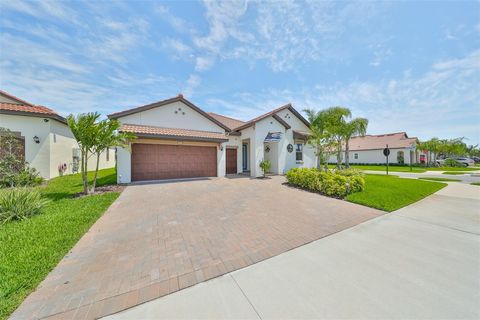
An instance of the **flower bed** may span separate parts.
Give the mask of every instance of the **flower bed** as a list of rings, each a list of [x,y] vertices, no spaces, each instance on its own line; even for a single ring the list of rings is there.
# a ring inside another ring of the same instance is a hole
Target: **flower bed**
[[[321,193],[328,196],[339,198],[343,198],[352,193],[362,191],[365,185],[365,181],[363,175],[360,171],[351,169],[349,170],[320,171],[314,168],[293,168],[286,173],[286,177],[289,184],[307,190]]]

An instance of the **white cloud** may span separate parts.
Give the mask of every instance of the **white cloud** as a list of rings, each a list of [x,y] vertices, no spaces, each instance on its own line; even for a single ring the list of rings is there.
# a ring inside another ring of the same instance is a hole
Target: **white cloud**
[[[199,86],[201,82],[201,78],[197,75],[194,74],[190,75],[186,82],[186,86],[183,91],[183,93],[187,98],[192,96],[194,92],[195,89]]]
[[[367,117],[370,121],[369,133],[382,133],[407,131],[410,135],[425,139],[435,136],[444,137],[466,136],[470,139],[469,143],[480,143],[480,137],[480,82],[480,49],[462,58],[443,61],[433,64],[429,71],[416,77],[407,72],[403,77],[376,82],[363,82],[355,81],[345,84],[339,83],[326,86],[320,85],[294,90],[287,89],[283,90],[274,89],[258,92],[238,94],[228,101],[219,99],[209,100],[207,104],[226,109],[226,115],[247,120],[291,101],[298,110],[306,108],[321,109],[336,105],[349,107],[355,116]]]

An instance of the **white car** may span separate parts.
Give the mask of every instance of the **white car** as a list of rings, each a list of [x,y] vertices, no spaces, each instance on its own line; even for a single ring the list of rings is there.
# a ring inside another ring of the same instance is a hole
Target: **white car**
[[[437,159],[436,161],[439,166],[443,166],[446,160],[451,159],[463,164],[466,167],[475,165],[475,161],[472,159],[464,157],[456,157],[452,158],[442,159]]]

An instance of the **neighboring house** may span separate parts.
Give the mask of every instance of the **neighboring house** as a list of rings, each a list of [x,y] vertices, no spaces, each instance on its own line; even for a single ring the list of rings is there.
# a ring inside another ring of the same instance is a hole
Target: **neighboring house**
[[[420,163],[420,157],[423,152],[417,151],[416,146],[418,140],[415,136],[410,138],[405,132],[398,132],[400,133],[395,133],[376,135],[369,135],[354,137],[349,140],[349,162],[352,164],[382,164],[386,163],[386,158],[383,153],[384,148],[388,145],[390,150],[389,163],[401,164]],[[329,161],[331,163],[337,163],[336,155],[331,155]],[[342,152],[342,158],[344,161],[344,152]]]
[[[173,98],[109,115],[110,119],[118,119],[122,124],[121,131],[135,133],[138,137],[132,144],[130,150],[118,148],[117,155],[117,171],[119,184],[134,181],[198,177],[221,177],[227,174],[245,173],[256,178],[262,174],[259,164],[263,159],[271,160],[271,174],[283,174],[292,167],[313,167],[317,164],[313,149],[305,143],[309,128],[309,123],[289,104],[247,122],[234,119],[213,113],[207,113],[180,95]]]
[[[46,107],[32,104],[3,91],[0,90],[0,127],[6,128],[12,131],[16,135],[23,145],[23,151],[25,160],[33,167],[37,169],[42,177],[49,179],[60,175],[59,170],[60,166],[65,166],[65,174],[73,173],[78,171],[79,152],[78,145],[66,123],[66,120],[54,111]],[[100,169],[115,167],[115,150],[111,149],[100,156]],[[89,160],[89,169],[94,170],[96,162],[96,156],[92,156]]]

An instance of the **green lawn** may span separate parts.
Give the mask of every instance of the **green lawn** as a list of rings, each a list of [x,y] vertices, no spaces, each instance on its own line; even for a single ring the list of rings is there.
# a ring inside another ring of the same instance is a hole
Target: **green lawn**
[[[480,170],[480,168],[474,167],[431,167],[433,168],[429,168],[426,170],[433,171],[471,171]]]
[[[468,172],[452,171],[446,171],[441,174],[452,175],[458,175],[467,174]]]
[[[351,194],[345,200],[390,212],[398,209],[422,199],[427,196],[445,187],[448,184],[437,182],[425,181],[421,180],[400,178],[395,176],[377,175],[371,175],[367,174],[365,177],[366,185],[363,191]]]
[[[72,198],[72,195],[82,191],[81,177],[77,174],[53,179],[49,181],[47,185],[38,187],[44,196],[52,200],[41,214],[23,221],[16,221],[0,226],[0,320],[8,317],[25,298],[45,277],[119,195],[118,193],[109,193],[78,198]],[[115,184],[115,169],[100,170],[99,185]]]
[[[477,167],[431,167],[427,168],[419,167],[413,167],[411,172],[409,166],[389,166],[389,172],[407,172],[422,173],[428,171],[468,171],[479,170],[479,168]],[[360,169],[362,170],[381,171],[386,172],[386,166],[376,165],[351,165],[352,168]],[[330,168],[335,168],[335,165],[329,165]]]
[[[422,173],[426,171],[425,169],[416,167],[412,167],[412,171],[410,171],[410,167],[402,166],[389,166],[389,172],[407,172]],[[386,166],[372,165],[351,165],[352,169],[353,168],[364,170],[381,171],[386,171]]]
[[[455,179],[446,178],[428,177],[421,177],[417,179],[419,179],[424,180],[439,181],[452,182],[456,182],[461,181],[463,180]]]
[[[472,182],[471,185],[480,186],[480,182]]]

